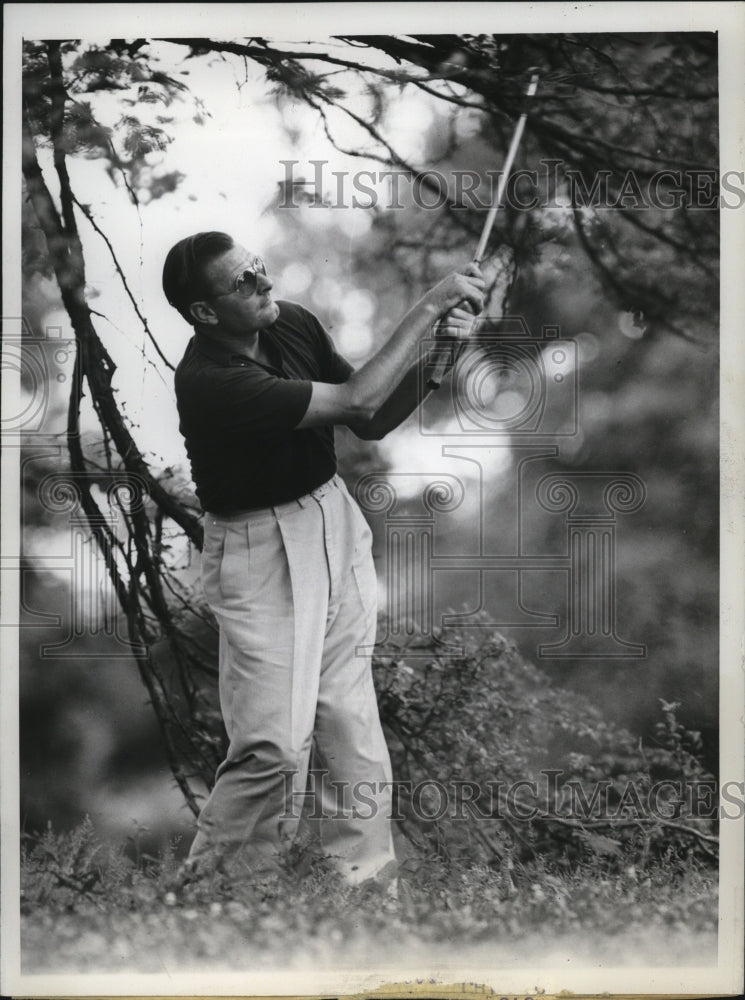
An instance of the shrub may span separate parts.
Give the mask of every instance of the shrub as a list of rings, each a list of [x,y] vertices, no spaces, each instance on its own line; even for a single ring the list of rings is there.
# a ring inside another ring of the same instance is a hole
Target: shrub
[[[392,648],[374,658],[374,672],[381,713],[391,749],[400,827],[417,855],[432,855],[446,860],[465,859],[497,867],[508,877],[513,863],[539,857],[564,865],[593,859],[606,868],[619,870],[666,857],[693,858],[710,863],[716,855],[715,781],[699,761],[700,737],[683,729],[676,717],[677,704],[662,703],[663,715],[648,746],[625,729],[607,723],[590,699],[552,685],[550,676],[520,656],[515,647],[493,629],[448,629],[429,641],[419,637],[408,646]]]

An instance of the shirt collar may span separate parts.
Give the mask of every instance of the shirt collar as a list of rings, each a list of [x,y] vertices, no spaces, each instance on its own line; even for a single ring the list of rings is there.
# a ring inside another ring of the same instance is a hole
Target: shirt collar
[[[219,364],[227,366],[238,365],[253,362],[252,358],[236,352],[200,331],[196,331],[194,337],[194,345],[195,349]]]

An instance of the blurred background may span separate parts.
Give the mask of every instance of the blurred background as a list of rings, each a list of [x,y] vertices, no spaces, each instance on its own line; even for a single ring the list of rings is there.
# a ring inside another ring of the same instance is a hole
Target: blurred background
[[[662,211],[632,203],[585,213],[585,226],[602,251],[623,250],[614,266],[588,256],[565,183],[543,184],[542,175],[520,195],[538,194],[531,212],[508,207],[499,217],[491,248],[510,251],[500,259],[500,290],[510,285],[506,308],[538,339],[552,326],[571,357],[569,391],[553,393],[537,436],[511,435],[508,420],[530,389],[517,367],[504,366],[479,399],[499,433],[495,438],[469,436],[458,426],[453,391],[470,392],[463,382],[446,383],[407,423],[381,442],[361,442],[343,428],[336,434],[341,472],[352,490],[369,473],[456,476],[466,487],[469,500],[437,522],[436,551],[455,556],[477,552],[479,517],[485,554],[522,553],[550,557],[566,551],[566,517],[545,512],[534,500],[537,479],[548,473],[615,473],[636,475],[647,490],[643,506],[616,519],[615,601],[618,636],[645,647],[645,655],[631,659],[539,657],[538,646],[560,642],[567,630],[567,580],[562,571],[487,574],[482,591],[473,570],[438,574],[436,608],[466,615],[479,609],[561,686],[590,695],[611,720],[650,740],[661,699],[680,702],[680,721],[702,733],[706,766],[717,771],[719,479],[716,212],[688,206]],[[86,139],[68,151],[72,184],[97,221],[78,223],[86,262],[86,290],[99,334],[116,366],[113,382],[119,405],[143,454],[168,488],[191,491],[168,366],[177,364],[192,332],[161,296],[160,275],[165,253],[179,238],[204,229],[224,230],[266,259],[278,297],[300,301],[320,317],[341,353],[358,367],[381,345],[405,310],[437,279],[470,259],[484,215],[478,207],[425,209],[402,178],[398,209],[381,162],[359,122],[333,108],[324,115],[255,62],[163,42],[146,44],[148,66],[189,88],[152,101],[142,81],[91,86],[91,73],[107,71],[106,60],[79,43],[65,52],[66,70],[85,82],[84,101],[111,135],[125,113],[168,138],[130,152],[126,174]],[[127,646],[127,624],[108,590],[105,567],[77,514],[54,491],[54,477],[66,469],[65,429],[74,355],[73,334],[32,208],[24,199],[24,315],[23,594],[21,645],[21,796],[24,828],[69,827],[89,814],[100,830],[136,842],[188,834],[193,820],[172,777],[155,714]],[[670,143],[670,156],[683,155],[682,142],[698,147],[697,160],[716,166],[716,56],[710,38],[670,36],[601,37],[621,67],[635,67],[636,104],[617,94],[591,94],[604,137],[594,149],[600,167],[611,155],[611,134]],[[467,168],[483,178],[502,165],[513,122],[503,114],[497,131],[482,108],[448,104],[422,87],[403,86],[383,95],[347,71],[336,80],[355,116],[371,123],[402,161],[435,167],[444,178]],[[535,169],[548,152],[545,122],[580,89],[581,74],[568,81],[555,73],[542,82],[544,103],[518,157],[518,167]],[[662,64],[670,79],[690,77],[692,63],[699,66],[696,88],[710,96],[665,117],[663,93],[644,96],[645,83]],[[166,526],[162,544],[185,587],[197,586],[198,554],[180,533]],[[520,583],[523,607],[558,620],[549,628],[507,625]],[[385,516],[368,512],[373,532],[385,608]],[[504,49],[501,67],[520,52],[526,66],[545,40],[534,36]],[[81,427],[92,456],[101,445],[95,413],[87,400]],[[120,279],[120,270],[160,347],[156,353]],[[40,142],[37,157],[53,190],[52,149]],[[373,171],[374,199],[353,186],[362,170]],[[652,307],[655,298],[677,309],[668,327]],[[362,49],[355,57],[393,66],[391,59]],[[663,235],[622,223],[632,213]],[[401,502],[415,511],[418,497],[401,484]],[[521,467],[526,447],[536,443],[539,460]],[[453,446],[480,445],[470,459]],[[323,49],[339,56],[340,42]],[[536,355],[550,367],[549,350]]]

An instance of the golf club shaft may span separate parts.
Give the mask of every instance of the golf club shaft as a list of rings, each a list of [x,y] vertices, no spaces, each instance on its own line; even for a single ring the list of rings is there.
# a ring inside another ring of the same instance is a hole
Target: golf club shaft
[[[473,258],[473,263],[479,265],[483,260],[497,213],[501,203],[519,144],[521,140],[527,116],[527,110],[521,114],[516,126],[499,181],[496,195],[488,211],[482,230],[477,248]],[[431,389],[436,389],[440,387],[450,358],[450,351],[456,348],[440,348],[435,358],[433,370],[426,386]],[[538,73],[533,73],[530,83],[526,92],[526,97],[531,97],[536,93],[538,81]]]

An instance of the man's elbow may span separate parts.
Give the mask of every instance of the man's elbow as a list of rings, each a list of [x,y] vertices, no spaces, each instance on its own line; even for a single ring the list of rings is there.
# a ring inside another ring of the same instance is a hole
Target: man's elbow
[[[360,386],[355,383],[354,375],[343,385],[344,399],[344,408],[346,412],[348,426],[358,425],[362,426],[373,423],[377,409],[376,401],[369,394],[362,391]]]
[[[355,402],[351,408],[350,417],[351,421],[363,425],[371,425],[375,423],[376,410],[374,406],[363,402]]]
[[[364,420],[359,420],[349,421],[347,425],[359,439],[369,441],[377,441],[382,439],[388,433],[388,429],[379,424],[372,416]]]

